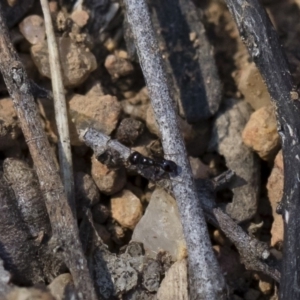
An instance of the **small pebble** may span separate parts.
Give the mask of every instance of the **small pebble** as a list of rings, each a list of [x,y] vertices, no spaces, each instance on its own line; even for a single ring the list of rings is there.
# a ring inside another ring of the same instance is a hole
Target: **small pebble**
[[[37,15],[31,15],[23,19],[23,21],[19,23],[19,29],[20,31],[29,43],[34,45],[35,44],[40,43],[44,41],[46,35],[45,30],[44,19],[41,17]]]
[[[135,96],[129,95],[127,95],[125,100],[121,100],[121,104],[124,112],[134,118],[140,119],[146,121],[147,109],[148,111],[149,103],[149,99],[148,92],[146,88],[142,88]]]
[[[78,86],[84,82],[88,77],[97,67],[97,62],[95,57],[87,48],[82,45],[75,44],[69,37],[61,37],[57,39],[58,48],[61,61],[62,68],[63,82],[65,87],[74,87]],[[31,53],[33,60],[39,71],[41,75],[51,79],[51,74],[50,70],[49,59],[48,46],[46,41],[35,44],[31,48]]]
[[[145,288],[150,292],[156,292],[158,289],[160,284],[162,272],[162,268],[161,263],[153,259],[150,259],[146,265],[144,266],[142,283],[144,287]]]
[[[87,24],[89,18],[89,14],[86,11],[82,10],[74,10],[71,15],[71,19],[80,27],[82,28],[83,27]]]
[[[261,75],[254,62],[243,66],[241,75],[238,80],[238,87],[244,96],[246,101],[251,105],[254,110],[256,110],[262,107],[271,103],[271,99],[266,86],[261,76]]]
[[[5,299],[10,300],[25,300],[29,299],[48,300],[62,300],[62,298],[55,298],[44,288],[14,288],[5,298]]]
[[[127,59],[122,58],[115,55],[108,55],[104,63],[105,67],[111,76],[115,79],[129,75],[133,73],[134,69],[134,68],[131,62]]]
[[[72,294],[74,295],[75,293],[75,288],[73,282],[73,280],[71,274],[67,273],[60,275],[53,280],[48,286],[48,288],[53,296],[54,296],[56,300],[70,299]]]
[[[260,156],[263,160],[272,161],[280,148],[280,140],[279,135],[277,131],[277,125],[273,106],[270,105],[262,107],[253,113],[252,114],[242,133],[243,142]]]
[[[56,13],[58,9],[58,5],[57,1],[50,1],[49,4],[49,9],[51,14],[52,14]]]
[[[133,193],[128,190],[124,190],[119,193],[111,197],[111,212],[112,218],[118,222],[121,225],[126,228],[133,230],[141,218],[142,217],[143,209],[142,205],[139,199]]]
[[[222,232],[218,229],[214,230],[213,234],[213,238],[215,242],[222,246],[226,243],[226,238]]]
[[[101,96],[100,98],[97,94],[84,96],[76,94],[69,100],[69,111],[71,123],[70,132],[71,144],[75,146],[78,145],[82,145],[82,143],[79,139],[78,133],[78,129],[86,129],[88,125],[88,127],[92,127],[97,130],[107,135],[110,135],[116,127],[121,116],[121,106],[116,97],[109,95]]]
[[[268,282],[269,281],[260,280],[259,283],[259,290],[265,295],[267,295],[271,294],[272,290],[273,290],[273,286],[272,283]]]
[[[126,249],[126,253],[132,257],[135,257],[144,255],[144,250],[143,245],[142,243],[134,242],[130,242],[127,247]]]
[[[138,137],[142,134],[144,127],[143,123],[140,121],[136,120],[132,118],[124,118],[121,122],[118,128],[116,133],[116,137],[119,141],[121,143],[127,145],[132,146]]]
[[[161,251],[168,251],[174,260],[186,257],[186,244],[183,235],[182,227],[176,202],[173,197],[162,189],[156,189],[151,196],[150,202],[143,216],[133,232],[132,240],[143,243],[146,254],[153,258]]]
[[[94,181],[101,192],[107,195],[111,195],[116,193],[120,191],[125,185],[127,180],[126,175],[125,169],[123,167],[117,170],[114,170],[110,169],[105,165],[101,163],[93,156],[92,159],[92,165],[91,174],[94,180]]]

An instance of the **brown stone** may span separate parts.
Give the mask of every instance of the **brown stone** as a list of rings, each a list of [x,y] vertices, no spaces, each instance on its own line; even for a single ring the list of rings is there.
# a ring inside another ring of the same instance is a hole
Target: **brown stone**
[[[39,288],[14,288],[5,299],[10,300],[17,300],[30,299],[49,300],[59,300],[63,298],[55,298],[44,288],[45,289]]]
[[[120,77],[123,77],[131,74],[134,70],[134,68],[131,62],[127,59],[122,58],[115,55],[108,55],[106,58],[105,63],[105,67],[111,76],[116,79]]]
[[[272,283],[268,281],[260,280],[259,283],[259,289],[264,295],[268,295],[271,294],[271,293],[273,289],[273,285]]]
[[[65,87],[75,87],[81,84],[88,78],[89,74],[97,68],[97,62],[95,57],[87,48],[82,45],[75,44],[69,37],[61,37],[57,39],[58,48],[61,61],[62,68],[63,82]],[[40,74],[48,78],[51,78],[51,75],[49,61],[48,46],[46,41],[36,44],[31,47],[31,54],[34,62],[38,69]]]
[[[271,102],[270,96],[266,87],[265,83],[264,83],[260,73],[257,68],[254,62],[243,66],[240,76],[238,80],[238,87],[244,96],[246,101],[252,106],[252,108],[256,110],[266,105],[269,105]]]
[[[51,293],[55,298],[56,300],[60,300],[67,299],[68,294],[73,291],[74,294],[75,290],[71,274],[67,273],[60,275],[53,280],[48,286],[49,289]]]
[[[74,10],[71,15],[71,19],[80,27],[84,27],[87,23],[89,18],[89,14],[86,11],[82,10]]]
[[[69,109],[70,119],[72,123],[70,125],[70,129],[71,145],[81,145],[82,143],[79,139],[77,129],[84,129],[88,127],[92,127],[97,130],[109,136],[116,127],[118,122],[121,115],[121,106],[116,97],[109,95],[102,96],[100,97],[96,95],[92,96],[84,96],[76,94],[69,100]]]
[[[46,35],[45,31],[45,27],[43,18],[37,15],[31,15],[27,17],[23,19],[23,20],[19,25],[19,29],[28,42],[32,44],[36,44],[44,41]]]
[[[132,117],[144,120],[145,121],[146,120],[146,116],[149,105],[149,98],[147,88],[142,88],[137,94],[133,96],[132,92],[125,95],[126,96],[126,100],[122,100],[121,102],[122,106],[124,112]]]
[[[97,186],[101,192],[105,194],[110,195],[114,194],[118,192],[125,186],[126,182],[126,173],[124,168],[121,168],[117,170],[114,170],[110,169],[105,165],[101,163],[93,156],[92,159],[92,165],[91,174]]]
[[[280,147],[280,141],[279,136],[277,130],[277,125],[275,116],[274,109],[271,105],[269,105],[260,108],[252,114],[242,133],[243,142],[260,156],[264,160],[272,160],[276,154]]]
[[[112,218],[116,220],[119,224],[126,228],[132,229],[133,230],[140,219],[142,217],[143,209],[142,205],[139,199],[133,193],[128,190],[124,190],[111,198],[111,210]]]

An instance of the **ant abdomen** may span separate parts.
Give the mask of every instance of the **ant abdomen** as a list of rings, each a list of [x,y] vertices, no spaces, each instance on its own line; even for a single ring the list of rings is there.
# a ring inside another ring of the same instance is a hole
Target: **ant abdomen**
[[[177,164],[174,162],[169,160],[165,160],[165,159],[161,162],[160,166],[164,171],[168,173],[172,173],[177,174]]]

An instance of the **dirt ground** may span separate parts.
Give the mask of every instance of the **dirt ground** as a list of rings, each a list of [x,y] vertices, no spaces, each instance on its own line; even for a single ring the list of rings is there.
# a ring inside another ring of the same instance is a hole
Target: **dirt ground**
[[[147,180],[126,168],[112,169],[99,161],[91,149],[80,140],[77,130],[92,127],[148,157],[162,156],[161,136],[150,102],[130,30],[124,19],[124,5],[118,1],[70,1],[50,1],[50,7],[62,65],[63,81],[67,103],[73,160],[77,217],[82,241],[86,248],[93,247],[87,242],[86,219],[94,223],[94,229],[99,239],[107,246],[103,252],[113,279],[106,289],[98,286],[98,293],[105,299],[174,299],[170,291],[179,288],[171,284],[181,273],[184,286],[179,299],[188,299],[187,274],[187,252],[176,204],[169,191],[163,191]],[[176,24],[175,15],[164,17],[159,1],[148,0],[159,44],[171,82],[181,131],[184,138],[195,178],[214,178],[230,168],[243,180],[216,193],[217,204],[250,235],[268,244],[278,266],[282,257],[283,225],[281,216],[276,212],[283,191],[283,160],[274,110],[267,88],[241,40],[236,26],[224,2],[220,0],[193,1],[193,10],[202,26],[200,30],[189,18],[189,13],[183,15],[189,27],[188,32],[180,22]],[[12,218],[22,225],[23,238],[13,241],[19,230],[8,232],[0,241],[6,245],[0,253],[5,269],[11,274],[10,282],[20,288],[17,293],[41,293],[41,299],[49,299],[43,289],[35,291],[26,288],[41,283],[49,288],[56,299],[69,299],[65,290],[73,288],[72,280],[60,258],[40,254],[39,259],[50,260],[54,264],[41,263],[42,267],[24,263],[27,259],[31,261],[31,251],[36,253],[36,241],[41,239],[41,230],[51,236],[48,217],[44,206],[33,164],[12,102],[1,77],[0,82],[0,153],[1,175],[6,190],[8,210],[0,209],[0,214],[7,214],[5,219]],[[6,12],[12,40],[31,80],[38,86],[38,96],[51,90],[50,71],[44,21],[39,1],[2,1]],[[240,300],[278,299],[278,284],[265,274],[246,270],[235,246],[220,230],[208,223],[209,232],[214,250],[226,279],[231,299]],[[263,0],[263,4],[278,34],[288,60],[296,89],[300,83],[300,0]],[[44,127],[54,152],[59,151],[53,99],[39,96],[36,100]],[[99,264],[99,271],[94,274],[99,286],[107,284],[99,279],[102,267],[95,254],[91,255],[90,263]],[[30,240],[27,251],[28,258],[16,255],[12,249],[21,249]],[[7,223],[0,221],[0,232],[7,231]],[[130,279],[122,280],[124,269],[131,274]],[[206,65],[199,69],[206,48]],[[57,289],[54,281],[64,276]],[[205,41],[198,34],[204,31]],[[207,101],[205,109],[201,101]],[[10,299],[22,299],[12,295]]]

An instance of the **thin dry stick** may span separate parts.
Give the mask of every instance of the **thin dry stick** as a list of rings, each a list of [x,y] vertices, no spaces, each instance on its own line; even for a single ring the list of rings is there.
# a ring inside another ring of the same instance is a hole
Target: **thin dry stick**
[[[41,5],[44,16],[47,37],[49,57],[50,68],[54,102],[56,122],[59,138],[58,143],[60,167],[64,186],[69,201],[75,215],[74,182],[72,159],[69,130],[67,109],[62,76],[61,69],[60,59],[52,23],[48,2],[48,0],[41,0]]]
[[[47,209],[50,219],[54,237],[57,239],[59,248],[63,251],[65,262],[70,270],[80,299],[97,299],[96,295],[79,239],[79,235],[76,221],[69,206],[59,174],[57,167],[55,155],[50,147],[47,137],[43,129],[37,108],[32,95],[31,90],[30,82],[24,67],[19,58],[11,42],[6,24],[2,15],[3,10],[0,5],[0,69],[18,115],[21,126],[31,154],[39,180],[41,188],[45,196]]]
[[[126,15],[128,23],[132,30],[142,69],[146,82],[156,119],[160,129],[162,137],[162,143],[165,153],[170,153],[175,154],[173,159],[181,169],[175,181],[185,182],[181,184],[172,181],[173,192],[177,202],[188,250],[190,291],[190,299],[226,299],[226,293],[225,281],[213,252],[207,229],[207,227],[192,175],[183,140],[177,124],[177,116],[173,107],[170,90],[165,72],[163,68],[163,62],[155,36],[146,2],[143,0],[125,0],[126,10]]]
[[[226,173],[211,180],[202,180],[202,184],[198,191],[201,195],[202,206],[205,216],[213,225],[222,230],[231,242],[235,245],[238,250],[242,260],[248,270],[259,271],[268,275],[278,282],[280,278],[280,274],[277,269],[268,265],[265,261],[271,255],[266,244],[250,236],[223,211],[215,206],[214,197],[214,190],[226,181],[226,177],[232,176],[232,172]],[[127,168],[134,169],[137,173],[161,187],[169,187],[169,179],[164,179],[157,181],[155,174],[146,168],[136,168],[127,164],[129,156],[132,152],[129,148],[123,145],[116,140],[113,140],[108,136],[92,128],[88,128],[87,130],[80,130],[80,139],[88,146],[92,148],[96,157],[106,157],[105,153],[110,153],[109,158],[105,163],[110,164],[112,159],[119,166],[126,163]]]

